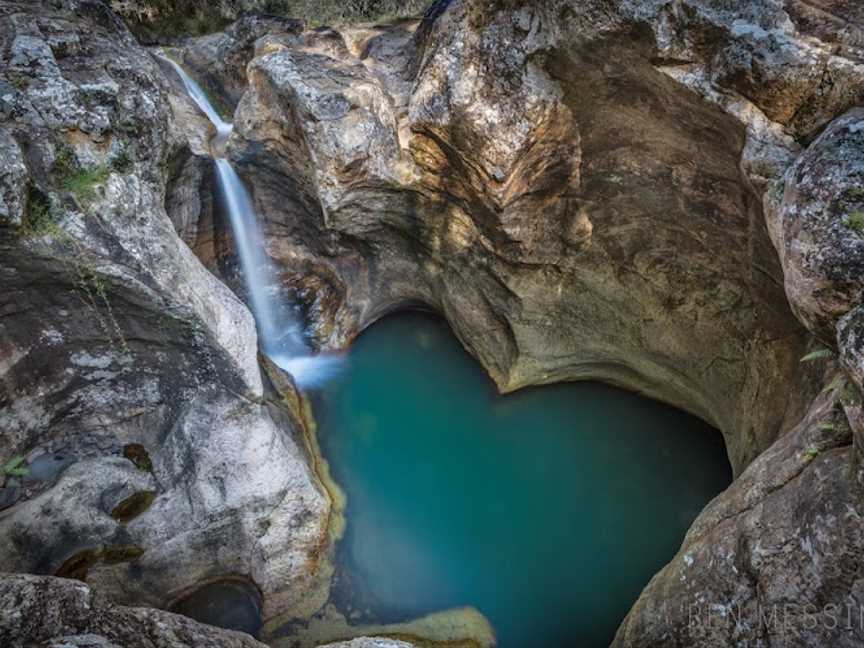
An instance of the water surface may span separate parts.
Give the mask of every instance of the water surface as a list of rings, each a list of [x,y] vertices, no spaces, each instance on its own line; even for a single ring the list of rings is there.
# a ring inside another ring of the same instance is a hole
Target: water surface
[[[625,614],[649,580],[676,552],[687,528],[704,505],[731,482],[731,475],[720,434],[702,421],[667,406],[609,386],[591,383],[549,386],[502,397],[441,320],[421,314],[403,314],[381,321],[360,337],[340,373],[315,397],[321,444],[336,479],[348,494],[347,530],[339,549],[342,577],[379,621],[396,622],[447,608],[472,605],[493,623],[501,648],[607,647]]]

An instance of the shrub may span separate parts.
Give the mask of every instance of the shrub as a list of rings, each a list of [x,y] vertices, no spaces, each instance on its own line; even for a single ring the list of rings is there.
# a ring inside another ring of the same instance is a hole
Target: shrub
[[[112,6],[126,21],[132,31],[147,44],[173,42],[186,36],[196,36],[221,30],[239,16],[239,9],[231,4],[204,0],[112,0]],[[304,19],[309,26],[340,25],[419,15],[431,4],[433,0],[262,0],[246,5],[262,13]]]
[[[25,476],[29,473],[29,469],[23,456],[14,456],[1,466],[0,467],[0,486],[5,485],[6,479],[9,477],[21,477]]]
[[[856,211],[851,213],[843,219],[843,223],[845,226],[859,234],[864,235],[864,212],[860,211]]]
[[[82,169],[79,164],[74,152],[68,145],[62,143],[57,146],[55,158],[52,170],[61,189],[73,193],[81,202],[89,202],[96,197],[96,187],[105,182],[110,174],[110,170],[105,164],[89,169]]]
[[[91,202],[96,196],[96,187],[104,183],[110,174],[109,168],[103,165],[90,169],[83,169],[65,178],[61,184],[63,189],[74,194],[83,202]]]

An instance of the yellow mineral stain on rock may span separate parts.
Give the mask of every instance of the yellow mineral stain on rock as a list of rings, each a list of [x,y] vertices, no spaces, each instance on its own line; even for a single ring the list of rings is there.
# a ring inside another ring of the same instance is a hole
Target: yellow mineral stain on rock
[[[486,618],[477,609],[469,607],[452,609],[434,613],[412,621],[394,624],[384,624],[350,625],[344,615],[331,604],[310,620],[307,626],[293,633],[291,637],[272,639],[269,644],[275,648],[308,648],[359,637],[385,637],[404,640],[425,648],[491,648],[496,642],[494,631]]]

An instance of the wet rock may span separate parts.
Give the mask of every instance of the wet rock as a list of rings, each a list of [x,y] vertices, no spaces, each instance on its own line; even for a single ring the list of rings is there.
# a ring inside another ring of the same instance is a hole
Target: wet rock
[[[264,646],[247,635],[201,624],[179,615],[148,608],[127,607],[115,605],[83,583],[59,578],[3,574],[0,578],[0,601],[4,612],[0,617],[0,641],[5,646],[38,646],[46,648],[113,648],[119,646],[134,646],[144,648],[260,648]]]

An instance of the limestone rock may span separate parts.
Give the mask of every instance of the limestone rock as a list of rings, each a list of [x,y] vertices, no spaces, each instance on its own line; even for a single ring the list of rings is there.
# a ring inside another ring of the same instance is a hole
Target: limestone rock
[[[138,648],[261,648],[265,646],[247,635],[200,624],[182,616],[148,608],[116,606],[82,582],[52,577],[2,574],[0,578],[0,602],[3,612],[0,616],[0,643],[11,648],[19,646],[38,646],[42,648],[117,648],[134,646]]]
[[[679,2],[490,2],[453,0],[422,23],[380,27],[374,37],[359,29],[326,30],[292,39],[263,38],[249,67],[250,86],[239,105],[230,151],[251,186],[267,229],[267,248],[290,286],[327,286],[327,296],[306,292],[322,346],[343,347],[363,328],[391,310],[420,305],[444,313],[457,335],[504,391],[557,380],[604,379],[675,404],[714,422],[724,433],[737,480],[695,522],[678,557],[648,585],[615,640],[621,646],[764,644],[782,641],[783,628],[759,626],[758,605],[852,605],[860,601],[861,562],[859,438],[864,426],[842,372],[798,362],[808,347],[808,334],[797,320],[832,339],[840,308],[824,330],[803,315],[794,295],[809,289],[798,281],[790,291],[788,258],[778,261],[765,220],[777,182],[786,175],[788,205],[792,207],[794,170],[815,160],[839,165],[832,174],[813,174],[812,196],[824,202],[852,181],[861,157],[856,140],[830,143],[856,113],[831,121],[863,100],[864,79],[856,10],[840,3],[775,2],[735,4],[690,0]],[[861,635],[830,627],[801,607],[788,613],[805,645],[858,645]],[[858,320],[848,315],[841,333],[845,365],[857,364]],[[855,250],[847,246],[834,257],[855,284]],[[722,617],[721,624],[690,627],[690,610]],[[861,297],[849,292],[843,309],[855,308]],[[749,621],[741,628],[727,622],[737,613]],[[801,147],[827,128],[799,159]],[[776,245],[775,216],[768,214]]]
[[[800,417],[810,398],[792,403],[788,394],[805,347],[805,334],[790,315],[781,287],[781,271],[763,222],[760,187],[785,171],[799,149],[785,124],[768,118],[769,101],[747,101],[725,74],[702,75],[707,89],[735,100],[711,102],[669,72],[685,45],[707,65],[711,52],[693,49],[708,29],[720,48],[759,46],[735,26],[736,14],[689,2],[672,37],[660,29],[664,14],[654,3],[619,3],[598,22],[597,3],[537,3],[529,7],[455,0],[433,20],[366,29],[321,30],[294,38],[262,37],[249,68],[249,89],[240,103],[230,149],[251,187],[268,231],[268,252],[317,318],[311,325],[324,347],[341,347],[384,312],[419,304],[443,313],[461,340],[504,391],[531,384],[586,378],[607,380],[671,402],[715,423],[725,434],[733,466],[739,471]],[[762,24],[781,23],[778,11],[767,6],[744,19]]]
[[[717,497],[694,522],[675,558],[653,578],[617,633],[614,647],[753,645],[792,641],[796,646],[857,646],[864,640],[861,619],[864,538],[861,469],[853,444],[853,434],[840,401],[844,387],[841,382],[823,392],[800,424],[754,461],[726,492]],[[856,621],[845,621],[851,613]]]
[[[233,110],[239,101],[247,86],[246,66],[253,57],[257,40],[268,35],[280,35],[287,36],[296,35],[303,31],[304,26],[301,20],[281,17],[249,14],[243,16],[224,31],[198,38],[185,45],[182,51],[183,64],[194,73],[197,80],[201,83],[216,97],[227,104]]]
[[[766,198],[769,227],[784,269],[786,293],[797,316],[810,330],[833,343],[835,326],[840,318],[864,300],[864,133],[864,109],[854,109],[836,119],[796,161],[786,174],[782,195]]]
[[[364,638],[355,639],[348,641],[328,644],[321,648],[413,648],[414,644],[403,641],[383,638]]]
[[[8,225],[21,226],[24,212],[27,206],[26,183],[26,169],[20,149],[17,143],[7,131],[0,129],[0,225]]]
[[[42,452],[64,456],[70,465],[4,511],[0,523],[0,569],[77,576],[118,602],[164,606],[203,582],[240,573],[254,580],[265,596],[264,616],[275,615],[304,599],[316,574],[321,545],[326,541],[330,502],[305,456],[301,422],[288,412],[261,373],[254,319],[241,301],[204,267],[178,235],[164,208],[171,162],[189,154],[191,131],[172,109],[183,103],[170,100],[177,89],[159,62],[139,45],[105,4],[91,0],[0,3],[0,78],[15,91],[2,96],[2,152],[13,164],[1,173],[16,173],[15,148],[20,149],[28,202],[19,226],[0,226],[0,458]],[[4,205],[11,201],[3,183]]]
[[[840,320],[837,329],[838,334],[837,338],[841,361],[848,374],[857,386],[860,394],[864,394],[864,304],[860,304],[848,313]]]
[[[730,625],[727,620],[788,604],[861,605],[862,406],[861,295],[857,219],[864,70],[860,8],[839,0],[750,2],[635,0],[457,0],[436,3],[423,21],[303,32],[284,22],[248,18],[224,33],[191,42],[183,54],[234,101],[246,80],[228,150],[251,188],[282,283],[304,304],[321,347],[342,349],[365,327],[392,310],[421,306],[441,313],[503,391],[562,380],[601,379],[662,399],[710,420],[723,431],[738,480],[701,514],[674,560],[649,585],[618,632],[618,646],[778,644],[781,631],[756,623]],[[97,0],[17,1],[0,2],[0,253],[0,457],[42,451],[72,457],[71,465],[0,516],[0,567],[79,576],[120,602],[166,606],[206,582],[242,573],[260,588],[268,621],[306,600],[325,544],[330,503],[304,453],[303,425],[260,371],[253,320],[243,304],[202,265],[189,246],[215,271],[234,264],[231,238],[199,191],[208,185],[207,128],[164,67],[137,44],[118,18]],[[799,609],[789,612],[802,646],[860,645],[862,637]],[[196,0],[154,14],[152,2],[113,2],[139,33],[170,40],[163,24]],[[807,329],[838,344],[843,369],[798,363],[811,341]],[[43,639],[74,644],[120,641],[105,628],[74,626]],[[241,3],[211,3],[204,22],[233,20]],[[722,623],[690,624],[692,605],[701,613]]]
[[[133,33],[145,44],[162,44],[171,43],[191,35],[199,35],[215,32],[241,17],[245,12],[262,12],[289,8],[286,0],[174,0],[167,2],[152,0],[110,0],[110,7],[126,21]]]

